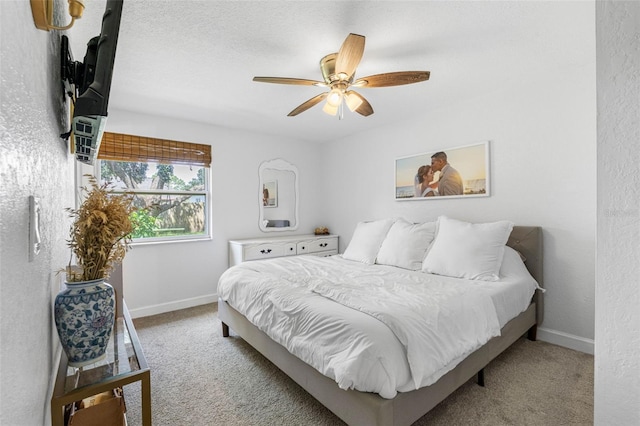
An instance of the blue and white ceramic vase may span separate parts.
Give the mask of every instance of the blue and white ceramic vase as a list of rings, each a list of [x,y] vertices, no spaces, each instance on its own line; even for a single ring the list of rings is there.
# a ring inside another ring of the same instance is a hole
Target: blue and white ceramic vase
[[[68,365],[74,367],[79,367],[99,361],[105,356],[114,323],[116,306],[114,289],[102,279],[79,282],[65,282],[67,288],[61,291],[56,297],[54,305],[54,315],[57,331],[63,348],[68,358]]]

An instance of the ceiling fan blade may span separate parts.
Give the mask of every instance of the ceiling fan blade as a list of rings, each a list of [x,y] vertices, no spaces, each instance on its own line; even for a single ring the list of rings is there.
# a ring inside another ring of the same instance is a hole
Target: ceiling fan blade
[[[343,43],[337,55],[335,69],[336,74],[342,74],[347,75],[345,79],[349,79],[354,73],[364,53],[365,41],[365,36],[350,33]]]
[[[288,114],[289,117],[295,116],[303,112],[319,103],[323,100],[328,96],[328,92],[324,92],[306,101],[297,107]]]
[[[352,87],[385,87],[402,85],[416,83],[428,80],[430,76],[430,71],[401,71],[399,72],[393,72],[374,75],[360,78],[353,82]]]
[[[374,112],[372,107],[368,101],[361,95],[358,93],[354,91],[350,91],[348,92],[351,96],[355,96],[361,100],[362,102],[354,111],[366,117],[370,115]]]
[[[304,79],[293,78],[273,77],[254,77],[252,81],[260,82],[281,84],[298,85],[313,85],[323,87],[327,87],[326,83],[320,81]]]

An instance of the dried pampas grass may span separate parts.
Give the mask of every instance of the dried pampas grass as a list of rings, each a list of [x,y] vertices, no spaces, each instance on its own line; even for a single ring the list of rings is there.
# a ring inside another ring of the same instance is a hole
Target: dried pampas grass
[[[70,230],[70,238],[67,242],[76,258],[77,267],[71,267],[71,261],[67,271],[67,282],[88,281],[98,279],[107,279],[114,268],[124,257],[131,239],[130,235],[134,229],[129,215],[138,209],[133,206],[133,194],[114,194],[110,183],[99,185],[96,178],[90,175],[85,175],[89,178],[90,188],[82,187],[82,192],[87,194],[86,198],[78,209],[66,209],[74,220]]]

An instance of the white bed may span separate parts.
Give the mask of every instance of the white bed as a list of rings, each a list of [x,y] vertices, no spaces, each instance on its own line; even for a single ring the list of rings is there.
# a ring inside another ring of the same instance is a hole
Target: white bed
[[[229,326],[346,422],[350,424],[411,424],[471,377],[482,370],[486,364],[527,331],[535,339],[536,313],[537,283],[520,259],[523,253],[535,275],[540,273],[540,228],[509,228],[507,233],[518,252],[506,246],[500,256],[499,271],[495,278],[473,279],[448,277],[419,270],[352,260],[370,256],[354,249],[339,256],[324,258],[309,256],[288,257],[245,263],[231,268],[223,274],[218,284],[219,312],[225,336]],[[387,247],[392,234],[387,226],[377,248],[387,237]],[[376,249],[377,259],[389,258]]]

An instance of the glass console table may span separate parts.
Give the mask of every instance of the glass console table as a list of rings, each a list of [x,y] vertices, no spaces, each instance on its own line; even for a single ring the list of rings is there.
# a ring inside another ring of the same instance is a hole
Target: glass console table
[[[97,394],[138,381],[141,381],[141,402],[142,422],[143,426],[151,426],[151,406],[150,371],[128,310],[123,299],[123,316],[116,319],[105,358],[92,364],[77,368],[68,366],[67,357],[63,350],[51,400],[51,414],[52,426],[64,426],[65,406]]]

